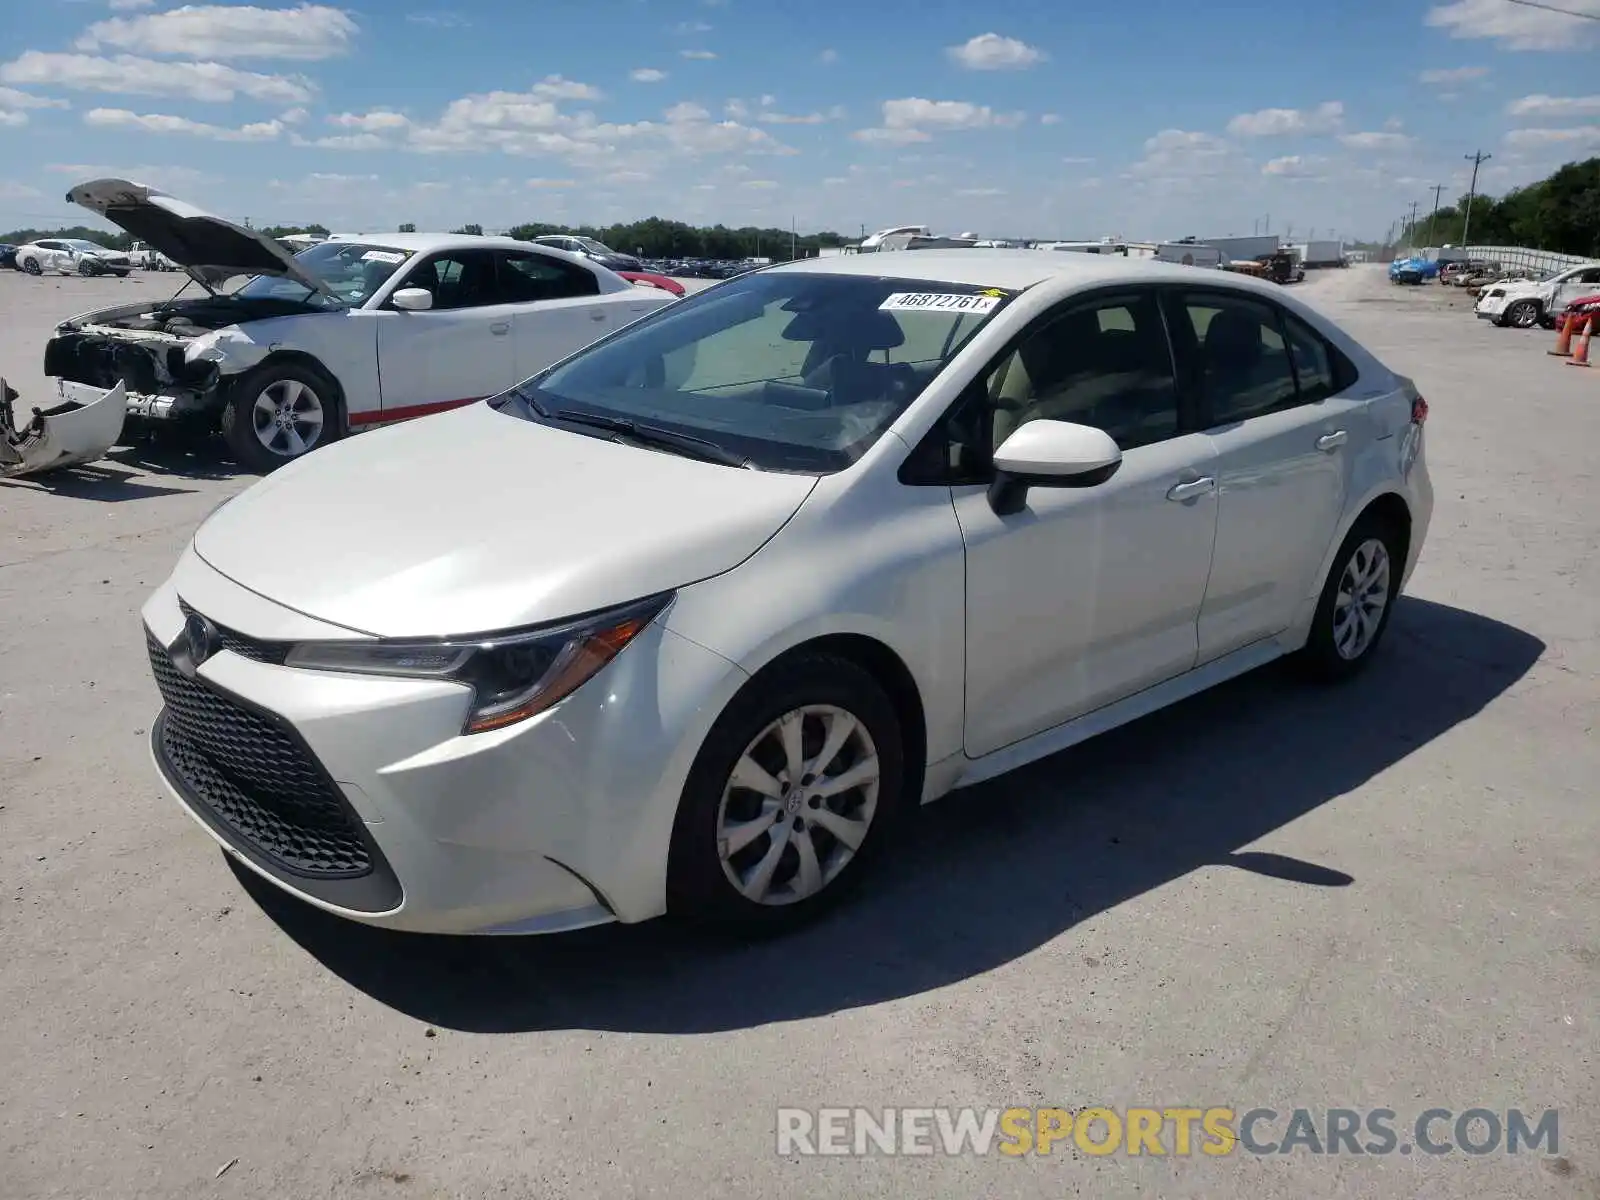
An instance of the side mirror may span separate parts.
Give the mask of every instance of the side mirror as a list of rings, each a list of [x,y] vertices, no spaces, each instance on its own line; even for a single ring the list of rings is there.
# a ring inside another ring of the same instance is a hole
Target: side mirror
[[[1122,454],[1114,439],[1098,428],[1064,421],[1038,419],[1019,426],[992,455],[996,476],[989,490],[990,505],[997,515],[1011,515],[1023,509],[1030,486],[1081,488],[1094,487],[1110,479],[1121,466]]]
[[[427,311],[433,307],[433,295],[425,288],[409,287],[397,290],[391,297],[391,301],[395,308],[404,311]]]

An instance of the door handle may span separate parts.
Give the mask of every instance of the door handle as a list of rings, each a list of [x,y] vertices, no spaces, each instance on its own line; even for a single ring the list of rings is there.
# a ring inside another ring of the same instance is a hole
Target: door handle
[[[604,311],[592,311],[590,314],[590,319],[597,322],[604,321],[607,315]]]
[[[1170,500],[1180,502],[1189,500],[1215,491],[1217,485],[1214,477],[1204,477],[1191,481],[1184,482],[1174,485],[1168,492],[1166,497]]]
[[[510,322],[501,322],[490,325],[490,329],[491,333],[497,336],[504,335],[510,331]]]
[[[1317,439],[1316,445],[1319,450],[1325,452],[1331,452],[1346,443],[1348,439],[1348,433],[1342,429],[1322,436]]]

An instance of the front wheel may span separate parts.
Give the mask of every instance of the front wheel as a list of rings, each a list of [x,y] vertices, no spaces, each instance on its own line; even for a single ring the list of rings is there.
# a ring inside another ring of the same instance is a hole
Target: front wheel
[[[86,258],[79,261],[77,270],[79,275],[85,277],[91,277],[97,274],[97,269],[93,262]]]
[[[220,428],[236,461],[248,469],[265,474],[340,436],[335,385],[318,371],[297,363],[267,364],[241,377],[233,386],[231,398],[222,413]]]
[[[1358,520],[1341,546],[1319,600],[1306,646],[1301,652],[1302,663],[1314,676],[1331,681],[1348,678],[1367,666],[1387,629],[1404,568],[1404,544],[1388,522],[1371,512]]]
[[[1505,312],[1505,324],[1520,329],[1528,329],[1536,327],[1540,321],[1540,307],[1536,302],[1529,300],[1513,303]]]
[[[38,260],[32,257],[22,260],[21,265],[23,271],[28,274],[34,276],[41,276],[43,272]]]
[[[904,807],[905,767],[901,725],[887,694],[868,672],[847,659],[821,653],[798,657],[766,671],[747,684],[714,725],[691,770],[681,801],[670,847],[667,907],[677,915],[748,933],[776,932],[812,918],[845,895],[890,839]]]

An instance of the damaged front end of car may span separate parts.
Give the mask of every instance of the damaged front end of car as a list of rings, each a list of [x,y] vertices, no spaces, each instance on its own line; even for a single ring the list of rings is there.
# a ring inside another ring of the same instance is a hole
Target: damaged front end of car
[[[238,326],[253,321],[317,310],[299,302],[265,299],[250,301],[228,296],[212,296],[186,301],[126,305],[73,318],[59,326],[44,350],[44,373],[52,378],[105,390],[124,384],[129,418],[181,422],[213,429],[226,402],[228,380],[258,363],[270,350]]]
[[[19,425],[13,412],[19,394],[0,377],[0,478],[17,478],[100,460],[117,443],[123,427],[126,402],[125,390],[120,383],[108,391],[66,382],[58,384],[59,403],[48,408],[34,408],[30,419]]]

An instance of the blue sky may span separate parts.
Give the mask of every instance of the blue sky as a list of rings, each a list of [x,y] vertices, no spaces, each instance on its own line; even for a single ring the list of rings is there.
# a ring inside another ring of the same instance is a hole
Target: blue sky
[[[538,220],[603,223],[647,216],[848,231],[912,222],[991,235],[1153,238],[1251,232],[1270,216],[1271,231],[1375,236],[1441,182],[1447,199],[1464,190],[1472,150],[1490,151],[1479,185],[1495,193],[1600,150],[1600,24],[1510,0],[1392,0],[1081,3],[1011,0],[982,7],[923,0],[764,2],[749,0],[375,0],[350,8],[318,3],[170,4],[162,0],[42,0],[9,6],[0,91],[0,229],[85,219],[61,199],[70,184],[108,173],[141,180],[231,217],[261,224],[317,221],[343,231]],[[1599,17],[1600,0],[1549,0]]]

